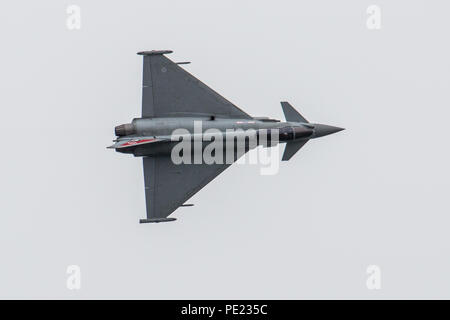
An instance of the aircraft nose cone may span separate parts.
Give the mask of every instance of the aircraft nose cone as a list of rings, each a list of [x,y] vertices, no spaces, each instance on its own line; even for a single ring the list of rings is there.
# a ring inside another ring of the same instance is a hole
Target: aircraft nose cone
[[[320,124],[315,124],[314,127],[314,136],[315,138],[324,136],[328,135],[344,130],[344,128],[337,127],[328,125]]]

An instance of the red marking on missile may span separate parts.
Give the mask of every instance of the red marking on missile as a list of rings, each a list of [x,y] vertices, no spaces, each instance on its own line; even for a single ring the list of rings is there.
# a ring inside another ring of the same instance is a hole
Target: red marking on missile
[[[157,139],[142,139],[138,140],[130,140],[126,142],[125,143],[120,145],[119,147],[124,147],[131,146],[144,143],[149,142],[156,140]]]

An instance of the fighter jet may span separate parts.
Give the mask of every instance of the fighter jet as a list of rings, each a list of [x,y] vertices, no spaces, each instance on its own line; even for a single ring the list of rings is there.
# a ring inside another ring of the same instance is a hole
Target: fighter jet
[[[256,145],[271,146],[269,142],[263,143],[260,138],[263,134],[267,137],[277,136],[278,142],[287,143],[281,160],[287,161],[309,140],[341,131],[344,128],[309,122],[287,102],[280,102],[287,122],[283,122],[265,117],[253,117],[243,111],[207,86],[185,70],[179,66],[188,62],[173,62],[164,55],[172,53],[169,49],[138,52],[143,58],[142,118],[135,118],[129,123],[116,126],[114,144],[107,148],[113,148],[118,152],[132,154],[138,157],[143,157],[143,166],[147,217],[139,223],[167,222],[177,220],[168,216],[180,207],[192,205],[185,202],[209,183],[241,156],[234,145],[231,149],[225,146],[226,151],[233,153],[232,160],[214,163],[175,163],[172,152],[181,139],[202,140],[200,149],[205,149],[206,133],[211,128],[223,134],[224,141],[231,135],[233,142],[237,136],[235,132],[252,131],[256,137]],[[243,153],[252,148],[247,138]],[[177,139],[173,139],[175,130],[183,129]],[[199,135],[195,131],[198,122],[203,126]]]

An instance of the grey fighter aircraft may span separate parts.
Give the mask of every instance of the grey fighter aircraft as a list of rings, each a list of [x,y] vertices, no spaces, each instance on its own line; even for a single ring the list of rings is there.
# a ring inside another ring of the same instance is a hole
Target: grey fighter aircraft
[[[131,123],[115,126],[116,139],[111,147],[119,152],[132,154],[143,158],[147,219],[141,219],[140,223],[173,221],[177,219],[168,216],[181,206],[192,206],[185,202],[226,169],[240,156],[233,146],[233,160],[209,164],[192,164],[186,163],[176,164],[171,157],[171,152],[179,140],[173,140],[173,130],[184,129],[189,139],[195,140],[195,123],[201,122],[202,130],[215,129],[223,133],[224,140],[231,129],[236,130],[240,129],[245,130],[253,129],[257,136],[264,130],[267,137],[277,134],[278,141],[286,144],[282,160],[287,161],[309,140],[341,131],[342,128],[322,124],[310,123],[287,102],[280,102],[287,122],[263,117],[252,117],[217,93],[179,66],[187,62],[173,62],[164,55],[173,52],[168,50],[138,52],[143,58],[142,117],[133,119]],[[246,140],[244,153],[251,148]],[[205,147],[205,141],[200,136],[201,148]],[[260,143],[259,138],[256,144],[266,146],[271,145]]]

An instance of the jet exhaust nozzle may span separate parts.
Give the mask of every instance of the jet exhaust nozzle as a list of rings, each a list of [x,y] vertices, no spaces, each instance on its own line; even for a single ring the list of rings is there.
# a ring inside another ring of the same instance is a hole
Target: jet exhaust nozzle
[[[137,133],[133,124],[129,123],[130,124],[123,124],[115,127],[115,132],[116,136],[125,136]]]

